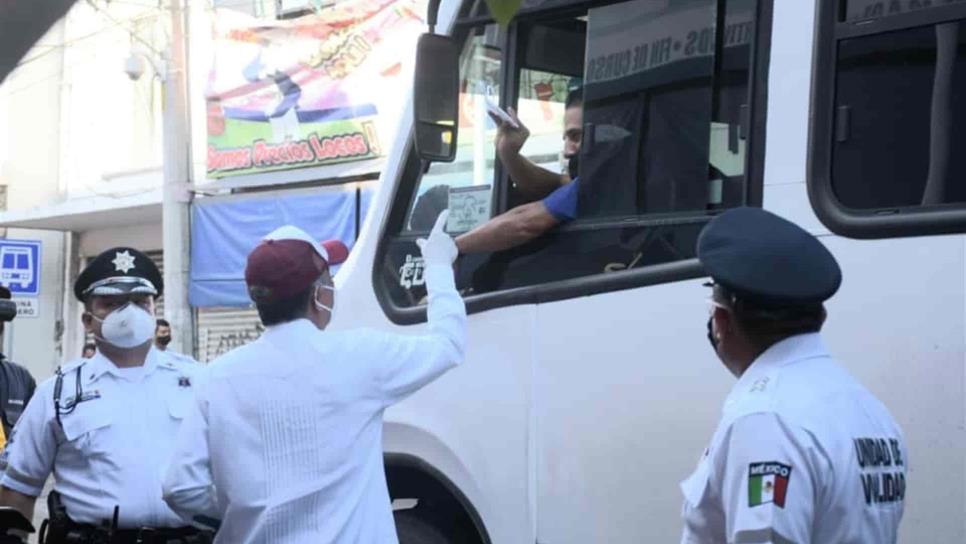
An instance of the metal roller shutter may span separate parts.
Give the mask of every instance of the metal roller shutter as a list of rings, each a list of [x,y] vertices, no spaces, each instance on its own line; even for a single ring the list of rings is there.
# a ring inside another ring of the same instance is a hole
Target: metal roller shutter
[[[199,308],[197,312],[197,360],[206,363],[235,348],[246,344],[258,338],[264,329],[254,308]]]

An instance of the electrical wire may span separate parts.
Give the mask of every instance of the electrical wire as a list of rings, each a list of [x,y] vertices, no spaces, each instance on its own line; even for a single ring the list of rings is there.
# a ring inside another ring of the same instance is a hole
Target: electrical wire
[[[142,15],[134,18],[114,23],[83,36],[71,39],[60,44],[48,45],[42,47],[50,48],[31,57],[24,59],[16,65],[15,69],[33,62],[65,47],[72,45],[116,28],[122,24],[129,23],[137,23],[147,19],[156,17],[160,14],[154,13]]]
[[[7,97],[15,95],[30,90],[36,86],[62,76],[63,72],[59,70],[58,72],[33,81],[19,88],[9,91],[4,91],[0,90],[0,94]]]
[[[131,38],[139,42],[154,54],[160,57],[162,53],[156,49],[155,46],[143,38],[135,31],[129,28],[126,28]],[[87,4],[89,5],[104,17],[118,26],[123,25],[124,21],[119,21],[111,14],[96,4],[94,0],[87,0]]]
[[[14,77],[4,85],[0,87],[0,95],[5,96],[13,96],[30,90],[39,85],[58,77],[63,77],[64,73],[62,69],[58,68],[55,72],[32,80],[12,89],[8,90],[9,87],[18,82]],[[69,68],[76,68],[97,60],[98,56],[98,51],[87,51],[85,52],[75,52],[72,56],[72,61]],[[111,47],[118,47],[123,45],[122,41],[119,39],[110,44]]]
[[[157,0],[153,2],[149,3],[142,2],[138,2],[134,0],[107,0],[107,3],[114,4],[128,5],[149,8],[156,8],[160,10],[162,8],[162,4],[161,0]]]

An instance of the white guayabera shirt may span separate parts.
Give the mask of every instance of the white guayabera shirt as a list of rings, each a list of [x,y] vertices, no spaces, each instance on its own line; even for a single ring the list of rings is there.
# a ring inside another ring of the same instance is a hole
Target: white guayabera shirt
[[[328,543],[395,543],[397,539],[385,477],[382,445],[383,411],[461,362],[465,344],[466,313],[464,304],[456,291],[450,266],[428,266],[425,275],[429,296],[427,334],[403,336],[371,330],[321,331],[305,318],[270,327],[258,340],[214,360],[186,420],[164,483],[164,497],[168,504],[188,521],[198,521],[198,515],[222,521],[215,542],[230,544],[263,543],[307,544]]]

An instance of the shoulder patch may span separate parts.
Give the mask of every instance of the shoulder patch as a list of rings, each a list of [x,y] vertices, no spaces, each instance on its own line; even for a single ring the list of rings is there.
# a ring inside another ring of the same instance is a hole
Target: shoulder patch
[[[756,380],[752,384],[749,389],[749,393],[758,393],[763,392],[767,390],[770,382],[772,381],[771,377],[767,375]]]
[[[752,463],[749,466],[748,503],[749,507],[754,507],[770,503],[784,509],[787,490],[792,470],[791,466],[772,461]]]

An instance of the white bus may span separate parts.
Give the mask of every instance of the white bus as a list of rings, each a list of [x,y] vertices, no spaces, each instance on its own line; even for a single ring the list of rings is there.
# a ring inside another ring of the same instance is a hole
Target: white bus
[[[463,230],[525,202],[496,159],[493,128],[482,113],[484,87],[498,94],[501,106],[516,106],[535,136],[522,152],[557,169],[565,92],[578,84],[585,94],[578,219],[525,246],[498,254],[465,256],[456,263],[458,283],[470,313],[466,363],[386,413],[384,445],[388,480],[403,544],[469,543],[530,544],[675,542],[681,531],[679,482],[690,474],[711,436],[733,378],[716,359],[705,338],[707,287],[695,255],[695,236],[716,212],[737,205],[761,206],[803,225],[831,249],[841,264],[845,283],[830,303],[824,335],[833,353],[888,406],[905,430],[910,456],[902,543],[966,543],[966,236],[966,83],[966,2],[946,0],[527,0],[508,27],[497,26],[482,0],[443,0],[435,32],[451,36],[459,53],[459,70],[417,73],[416,87],[460,91],[457,123],[403,122],[356,247],[340,273],[335,327],[365,326],[417,333],[425,319],[425,290],[415,238],[425,236],[438,210],[452,202],[461,209],[453,228]],[[414,95],[443,112],[456,97]],[[455,164],[425,160],[433,154],[448,158],[455,151]]]

